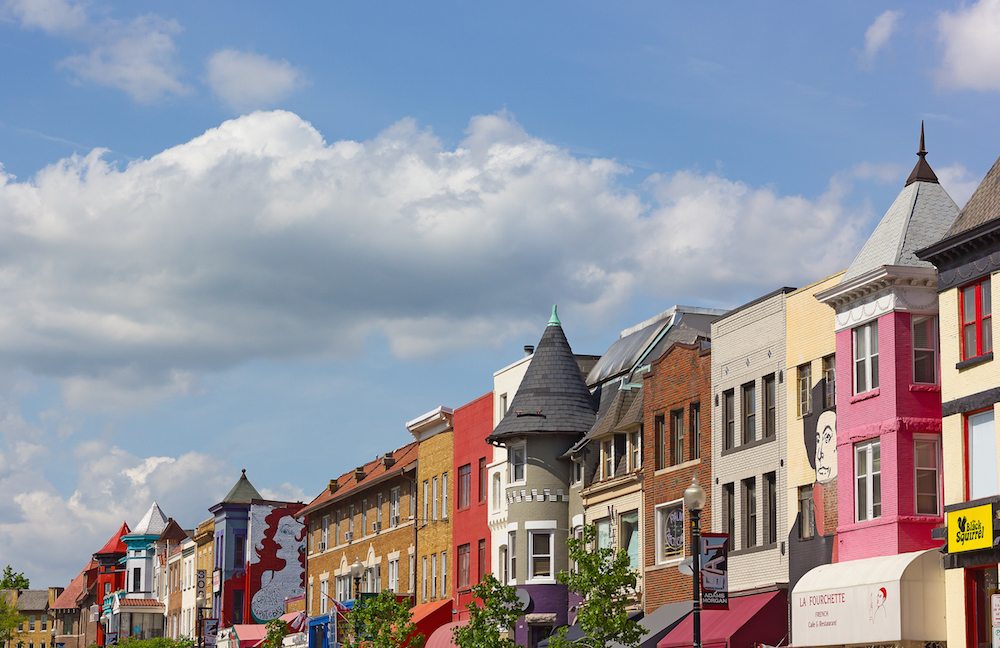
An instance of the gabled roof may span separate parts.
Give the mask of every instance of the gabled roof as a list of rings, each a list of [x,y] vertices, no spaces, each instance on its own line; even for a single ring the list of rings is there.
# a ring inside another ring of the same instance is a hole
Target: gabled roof
[[[1000,158],[998,158],[979,185],[944,236],[944,238],[949,238],[973,229],[986,223],[1000,218]]]
[[[558,434],[581,435],[588,431],[595,422],[595,402],[583,379],[578,364],[553,307],[552,317],[546,327],[506,415],[487,439],[491,442],[498,442],[507,438],[529,435]]]
[[[165,528],[159,535],[159,539],[177,543],[177,548],[180,548],[180,543],[190,538],[190,534],[185,530],[171,517],[167,521]]]
[[[97,551],[94,555],[123,554],[127,553],[127,547],[122,540],[123,536],[129,534],[130,530],[126,522],[123,522],[119,529],[105,544],[101,549]]]
[[[167,519],[163,512],[154,500],[151,506],[133,529],[129,535],[135,535],[158,536],[163,532],[167,525]]]
[[[264,499],[262,495],[257,490],[246,477],[246,469],[243,469],[240,477],[228,493],[219,504],[249,504],[253,500],[260,500]]]
[[[915,252],[942,238],[952,225],[959,212],[958,207],[937,180],[925,159],[926,153],[921,135],[920,160],[907,182],[845,273],[840,283],[848,283],[858,277],[883,266],[901,266],[934,268],[932,264],[917,257]]]
[[[85,575],[86,568],[76,576],[56,599],[52,604],[51,609],[56,610],[65,610],[78,608],[77,600],[83,592]]]
[[[26,590],[20,590],[18,593],[16,607],[18,611],[24,612],[44,610],[48,609],[48,590],[39,590],[30,589]]]
[[[340,500],[408,470],[412,469],[416,464],[418,456],[418,442],[414,441],[393,451],[391,455],[392,461],[387,463],[385,456],[376,458],[363,466],[364,477],[358,482],[356,469],[346,472],[336,479],[337,489],[331,493],[330,488],[326,488],[320,493],[307,505],[296,513],[297,517],[309,514],[332,502]]]

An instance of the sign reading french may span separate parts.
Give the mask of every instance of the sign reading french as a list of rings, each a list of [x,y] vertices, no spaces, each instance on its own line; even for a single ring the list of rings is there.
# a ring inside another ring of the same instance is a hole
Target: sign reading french
[[[729,535],[722,533],[702,533],[701,538],[700,565],[701,569],[702,605],[703,609],[728,609],[728,549]]]
[[[993,544],[993,508],[992,503],[978,506],[947,512],[947,548],[949,553],[955,553],[992,548]]]

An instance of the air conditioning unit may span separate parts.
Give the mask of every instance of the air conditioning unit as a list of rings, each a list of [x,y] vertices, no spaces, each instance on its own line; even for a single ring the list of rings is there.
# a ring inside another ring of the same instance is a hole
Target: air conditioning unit
[[[325,552],[327,549],[327,543],[322,541],[318,543],[318,551],[321,552]]]
[[[382,528],[382,526],[381,522],[375,521],[372,526],[373,532],[373,533],[377,533],[381,532]]]
[[[353,532],[349,531],[345,532],[345,539],[347,543],[352,542],[353,538]]]
[[[400,520],[398,515],[392,515],[394,516],[390,516],[390,525],[394,527],[399,525],[400,521]]]

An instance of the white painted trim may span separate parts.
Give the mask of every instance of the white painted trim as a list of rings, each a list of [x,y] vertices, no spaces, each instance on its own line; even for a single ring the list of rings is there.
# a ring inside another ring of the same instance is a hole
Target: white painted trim
[[[584,516],[581,514],[577,514],[572,517],[571,528],[575,529],[577,527],[584,525]]]
[[[506,525],[506,530],[508,533],[513,532],[517,532],[518,530],[518,526],[519,526],[517,522],[511,522]]]
[[[523,522],[525,530],[553,530],[558,528],[557,520],[531,520]]]

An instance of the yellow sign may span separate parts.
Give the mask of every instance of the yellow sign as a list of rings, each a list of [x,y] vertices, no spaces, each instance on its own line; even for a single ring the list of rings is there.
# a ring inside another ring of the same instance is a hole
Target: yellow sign
[[[947,545],[949,553],[955,553],[992,548],[993,542],[993,507],[991,503],[983,505],[955,511],[947,512]]]

